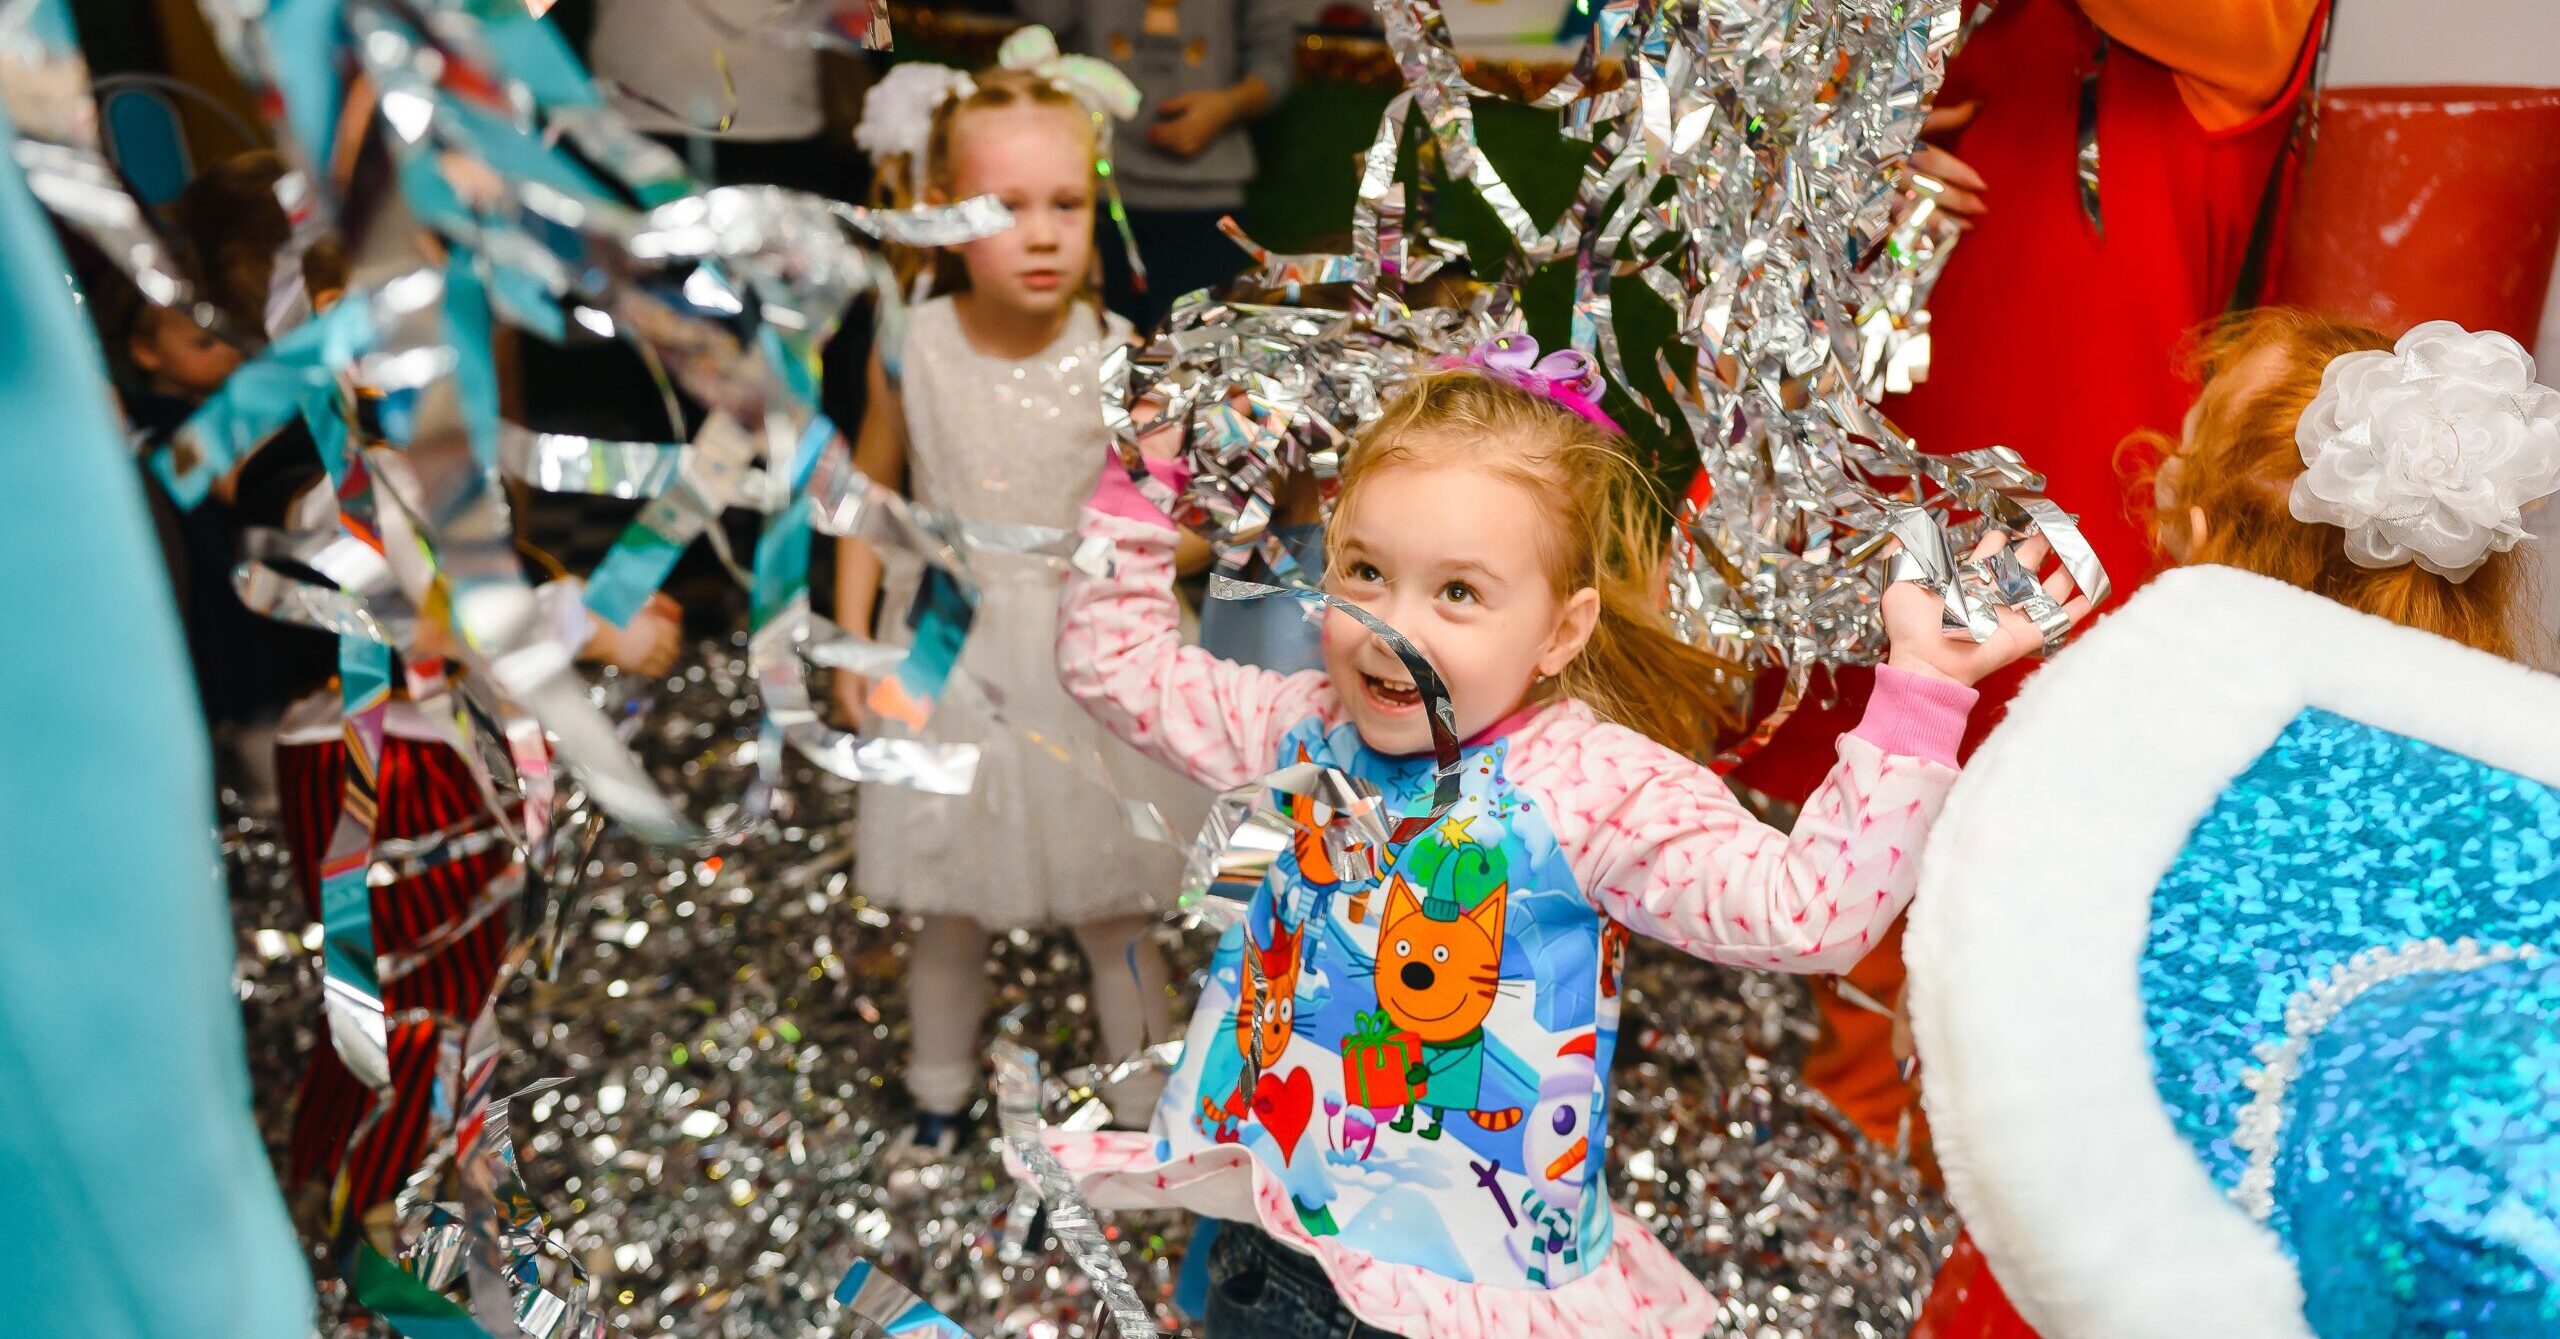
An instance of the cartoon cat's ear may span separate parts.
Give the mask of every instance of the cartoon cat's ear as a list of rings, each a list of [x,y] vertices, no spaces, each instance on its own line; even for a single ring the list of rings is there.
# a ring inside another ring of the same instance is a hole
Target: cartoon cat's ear
[[[1408,883],[1401,876],[1391,877],[1388,902],[1382,924],[1391,925],[1420,911],[1420,905]]]
[[[1468,919],[1484,929],[1490,938],[1498,940],[1502,937],[1507,901],[1507,883],[1495,886],[1477,905],[1466,913]]]

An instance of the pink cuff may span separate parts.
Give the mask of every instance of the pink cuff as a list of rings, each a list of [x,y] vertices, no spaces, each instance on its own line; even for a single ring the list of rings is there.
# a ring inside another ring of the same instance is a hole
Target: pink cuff
[[[1108,456],[1087,505],[1105,514],[1166,528],[1175,528],[1173,521],[1137,487],[1117,458]],[[1145,462],[1151,477],[1178,492],[1187,485],[1191,469],[1183,462],[1171,459],[1149,458]]]
[[[1979,695],[1974,688],[1879,665],[1867,709],[1859,725],[1849,732],[1887,754],[1914,757],[1955,767],[1968,716]]]

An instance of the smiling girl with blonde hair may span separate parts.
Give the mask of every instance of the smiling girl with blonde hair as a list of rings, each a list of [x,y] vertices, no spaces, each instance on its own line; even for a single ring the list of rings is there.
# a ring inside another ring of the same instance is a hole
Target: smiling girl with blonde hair
[[[1866,714],[1792,835],[1758,824],[1700,762],[1720,729],[1719,663],[1674,637],[1652,598],[1663,531],[1587,362],[1511,335],[1405,387],[1349,453],[1328,534],[1327,591],[1398,629],[1445,682],[1461,748],[1456,803],[1391,853],[1377,877],[1337,867],[1310,841],[1283,857],[1225,937],[1150,1134],[1049,1132],[1049,1142],[1098,1208],[1172,1204],[1225,1220],[1209,1253],[1211,1339],[1307,1334],[1474,1336],[1698,1335],[1714,1323],[1717,1304],[1641,1223],[1612,1209],[1603,1183],[1622,948],[1630,931],[1719,963],[1806,973],[1853,963],[1903,908],[1979,677],[2043,645],[2016,610],[1984,644],[1945,636],[1937,596],[1898,584],[1884,598],[1891,651]],[[1437,772],[1422,691],[1398,651],[1338,609],[1325,620],[1322,669],[1288,676],[1237,666],[1180,645],[1169,575],[1176,530],[1121,470],[1106,470],[1082,526],[1117,548],[1109,575],[1070,577],[1060,623],[1058,670],[1072,693],[1123,737],[1213,788],[1237,787],[1290,763],[1316,762],[1378,789],[1393,816],[1429,813]],[[1297,953],[1291,973],[1264,964],[1274,944]],[[1148,467],[1178,487],[1183,466],[1161,459]],[[2049,556],[2031,539],[2018,555],[2033,570]]]

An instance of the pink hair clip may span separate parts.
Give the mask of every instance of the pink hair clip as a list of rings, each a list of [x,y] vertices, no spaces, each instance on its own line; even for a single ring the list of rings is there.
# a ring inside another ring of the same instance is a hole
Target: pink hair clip
[[[1537,342],[1525,333],[1511,332],[1481,343],[1463,357],[1445,357],[1439,361],[1442,368],[1469,367],[1554,403],[1613,434],[1624,435],[1622,428],[1597,404],[1604,382],[1589,358],[1577,349],[1565,349],[1541,356]]]

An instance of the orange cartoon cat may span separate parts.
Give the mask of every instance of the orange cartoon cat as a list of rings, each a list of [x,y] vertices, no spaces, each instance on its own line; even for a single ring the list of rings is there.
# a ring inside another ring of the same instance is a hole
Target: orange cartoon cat
[[[1232,1138],[1231,1124],[1249,1114],[1256,1083],[1266,1068],[1279,1060],[1293,1034],[1294,1000],[1301,968],[1300,949],[1304,929],[1290,930],[1280,925],[1274,914],[1269,947],[1254,945],[1249,930],[1244,938],[1233,1032],[1238,1078],[1223,1101],[1204,1096],[1217,1089],[1207,1081],[1214,1071],[1204,1071],[1201,1104],[1202,1122],[1223,1142]]]
[[[1516,1107],[1487,1110],[1479,1107],[1488,1038],[1482,1027],[1498,995],[1509,887],[1501,848],[1451,841],[1437,830],[1420,836],[1399,856],[1378,938],[1375,981],[1379,1003],[1397,1026],[1418,1038],[1421,1052],[1409,1075],[1406,1105],[1390,1129],[1412,1133],[1417,1106],[1431,1114],[1421,1138],[1439,1139],[1447,1111],[1466,1111],[1484,1129],[1501,1132],[1518,1124],[1523,1113]],[[1417,898],[1416,881],[1428,890]]]

